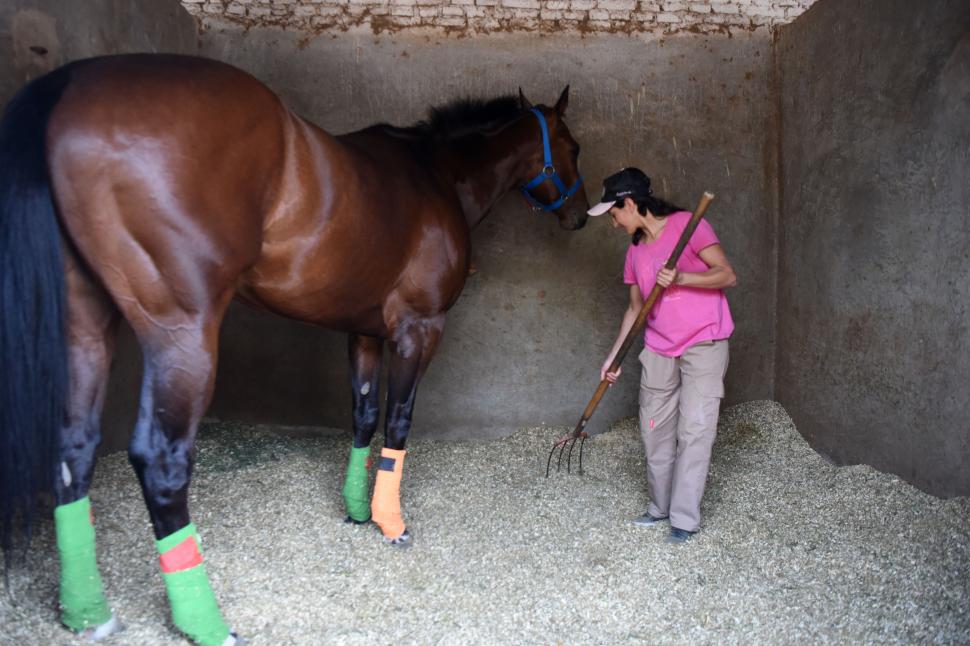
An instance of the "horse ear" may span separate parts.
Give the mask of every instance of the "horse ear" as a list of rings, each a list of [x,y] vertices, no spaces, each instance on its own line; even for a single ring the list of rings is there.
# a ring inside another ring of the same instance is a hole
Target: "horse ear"
[[[521,87],[519,87],[519,97],[520,105],[521,109],[525,110],[529,110],[533,107],[532,103],[526,98],[523,92]]]
[[[555,110],[559,116],[563,115],[568,105],[568,101],[569,85],[567,85],[561,94],[555,106]]]

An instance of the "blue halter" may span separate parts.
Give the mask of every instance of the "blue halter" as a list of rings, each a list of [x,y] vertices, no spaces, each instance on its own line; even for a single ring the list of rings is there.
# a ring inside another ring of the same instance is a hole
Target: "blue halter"
[[[546,120],[540,110],[532,107],[531,111],[538,119],[541,127],[544,159],[544,166],[538,175],[521,188],[524,197],[536,210],[553,211],[557,209],[577,191],[582,183],[582,177],[578,176],[576,181],[568,190],[563,183],[553,165]],[[549,204],[542,204],[528,192],[543,183],[551,180],[559,192],[559,198]]]

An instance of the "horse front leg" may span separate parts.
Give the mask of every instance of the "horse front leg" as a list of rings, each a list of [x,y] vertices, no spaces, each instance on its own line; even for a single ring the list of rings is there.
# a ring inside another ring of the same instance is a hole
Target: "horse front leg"
[[[370,521],[371,515],[368,492],[368,481],[370,444],[378,424],[380,412],[379,383],[382,357],[383,341],[375,337],[353,334],[348,338],[351,369],[354,441],[350,456],[344,486],[342,490],[347,514],[345,522],[360,524]]]
[[[434,317],[402,322],[394,332],[390,341],[390,360],[385,428],[385,445],[381,453],[371,506],[373,520],[380,527],[386,541],[393,545],[401,546],[409,543],[410,535],[403,520],[400,504],[400,485],[403,473],[403,466],[418,382],[424,373],[440,339],[444,324],[444,314]]]

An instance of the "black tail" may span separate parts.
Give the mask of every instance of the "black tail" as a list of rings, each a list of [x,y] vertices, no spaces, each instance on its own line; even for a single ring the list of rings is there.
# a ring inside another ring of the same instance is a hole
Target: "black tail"
[[[14,529],[28,531],[39,492],[52,489],[58,460],[58,431],[63,422],[67,388],[64,281],[61,238],[52,200],[46,151],[46,133],[50,115],[70,78],[69,71],[63,68],[34,81],[21,90],[8,105],[0,122],[0,541],[9,564]]]

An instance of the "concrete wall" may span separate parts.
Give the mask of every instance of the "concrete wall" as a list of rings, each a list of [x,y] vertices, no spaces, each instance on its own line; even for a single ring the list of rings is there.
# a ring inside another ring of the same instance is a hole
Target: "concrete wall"
[[[777,53],[780,74],[782,124],[781,205],[776,394],[814,448],[841,463],[863,462],[898,475],[937,495],[970,495],[970,400],[967,396],[970,355],[968,312],[970,296],[970,4],[965,0],[823,0],[779,34]]]
[[[193,19],[177,0],[85,0],[81,2],[66,2],[62,0],[4,0],[0,5],[0,102],[5,103],[27,81],[72,60],[106,54],[133,52],[168,52],[195,53],[198,48],[198,30]]]
[[[313,37],[277,29],[255,28],[244,33],[230,25],[210,28],[203,41],[203,53],[243,67],[268,83],[301,113],[331,132],[342,133],[380,121],[406,125],[423,118],[428,107],[465,95],[488,97],[523,89],[534,102],[552,103],[567,82],[572,86],[567,120],[582,147],[581,166],[595,198],[603,177],[624,165],[639,164],[653,176],[659,192],[692,209],[704,189],[718,194],[709,215],[740,275],[740,286],[728,294],[738,322],[729,376],[729,402],[772,396],[774,278],[768,269],[773,259],[772,175],[775,146],[770,100],[771,40],[766,29],[728,37],[685,34],[673,37],[612,35],[537,38],[527,34],[496,34],[487,38],[459,39],[418,32],[378,37],[366,30]],[[601,218],[575,234],[558,229],[551,217],[531,213],[517,195],[510,195],[473,234],[473,256],[478,268],[450,316],[443,343],[419,391],[413,433],[460,437],[491,437],[534,424],[574,425],[598,382],[598,369],[616,333],[628,293],[620,278],[627,239]],[[211,415],[280,423],[349,427],[350,400],[345,337],[234,306],[224,328],[219,377]],[[633,355],[626,365],[630,375],[605,398],[594,419],[596,428],[636,412],[637,364]]]
[[[177,0],[89,0],[67,2],[63,0],[4,0],[0,5],[0,105],[5,105],[17,90],[28,81],[70,61],[99,55],[138,52],[198,53],[198,26]],[[129,328],[123,325],[105,408],[102,451],[108,451],[125,447],[135,421],[141,369],[140,352]]]
[[[463,6],[465,24],[431,32],[376,19],[403,2],[377,3],[364,12],[342,10],[343,24],[313,23],[334,2],[276,2],[260,15],[261,1],[200,4],[186,1],[196,14],[234,18],[235,24],[207,21],[202,53],[237,64],[265,81],[305,115],[336,134],[384,120],[406,126],[424,116],[427,107],[464,95],[487,97],[524,88],[534,101],[551,102],[567,82],[572,84],[569,120],[583,147],[583,168],[594,197],[600,179],[622,165],[639,164],[653,175],[660,192],[690,208],[705,188],[719,195],[710,216],[739,272],[740,286],[728,294],[738,323],[728,381],[728,402],[775,396],[786,406],[810,443],[839,463],[864,462],[899,475],[938,495],[970,494],[970,438],[964,380],[970,369],[967,323],[970,178],[970,7],[965,0],[823,0],[776,37],[756,25],[786,22],[811,4],[810,0],[734,0],[716,3],[638,3],[636,12],[619,2],[460,2],[429,0],[412,4],[423,21],[458,16],[447,8]],[[597,368],[610,343],[627,297],[620,276],[625,239],[600,219],[578,233],[565,233],[511,196],[472,234],[477,268],[449,321],[444,342],[420,390],[414,433],[451,437],[493,437],[529,424],[573,424],[595,386]],[[343,336],[234,306],[224,329],[218,386],[211,414],[254,421],[349,427],[346,348]],[[196,25],[177,2],[9,0],[0,6],[0,100],[5,102],[25,81],[75,58],[122,51],[199,51]],[[105,417],[106,450],[123,447],[134,418],[140,368],[138,349],[127,329],[122,335]],[[631,375],[610,393],[595,416],[594,430],[635,411],[636,379]],[[490,30],[486,19],[499,20],[500,32],[470,40],[460,36]],[[268,22],[299,27],[303,19],[313,33],[265,27]],[[739,33],[735,15],[755,15]],[[730,36],[693,33],[714,31],[720,23]]]

